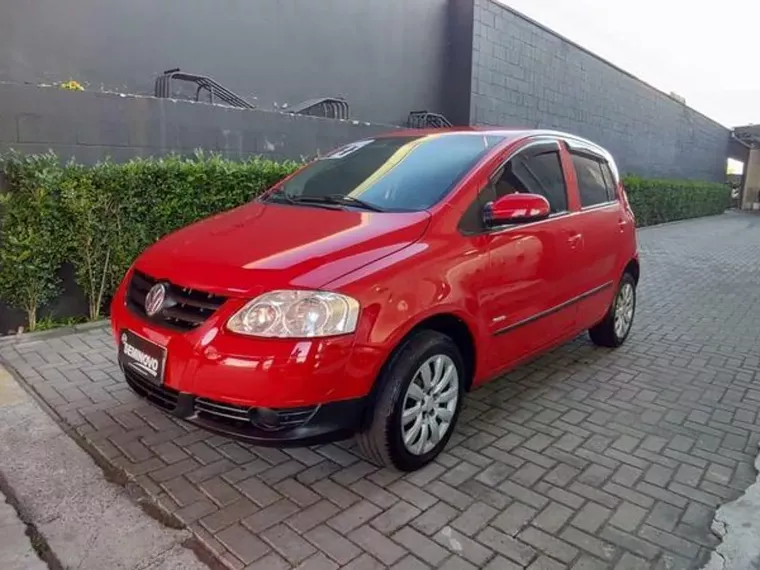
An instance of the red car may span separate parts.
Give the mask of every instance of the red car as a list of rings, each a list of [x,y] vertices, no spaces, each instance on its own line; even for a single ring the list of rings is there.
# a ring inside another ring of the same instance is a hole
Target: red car
[[[356,435],[362,451],[375,463],[412,471],[431,461],[444,447],[452,433],[466,392],[587,330],[595,344],[618,347],[629,334],[635,310],[639,266],[633,217],[613,157],[598,145],[571,135],[546,131],[452,129],[402,132],[356,142],[314,161],[247,204],[196,223],[167,236],[148,248],[128,271],[113,300],[112,321],[122,369],[131,388],[152,403],[198,426],[257,444],[307,445]]]

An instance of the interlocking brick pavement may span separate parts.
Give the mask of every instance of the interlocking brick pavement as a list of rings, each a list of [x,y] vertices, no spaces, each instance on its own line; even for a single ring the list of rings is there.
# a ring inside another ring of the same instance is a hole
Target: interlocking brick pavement
[[[708,527],[717,506],[734,498],[755,479],[752,463],[760,440],[760,246],[760,218],[734,213],[639,231],[643,268],[638,313],[630,341],[616,352],[593,347],[585,336],[474,392],[467,399],[458,428],[446,452],[427,468],[408,475],[374,467],[356,454],[352,441],[306,449],[279,450],[252,447],[182,424],[137,399],[126,386],[115,363],[111,338],[104,328],[51,337],[29,337],[0,343],[0,355],[68,425],[110,462],[133,476],[158,502],[184,522],[232,568],[303,569],[441,568],[450,569],[674,569],[694,567],[717,542]]]

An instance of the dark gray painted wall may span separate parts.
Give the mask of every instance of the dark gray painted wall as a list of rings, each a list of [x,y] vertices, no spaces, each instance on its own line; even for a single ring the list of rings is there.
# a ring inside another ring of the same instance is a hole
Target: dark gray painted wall
[[[109,156],[118,162],[137,156],[159,155],[174,152],[189,154],[200,148],[221,153],[230,158],[243,158],[256,154],[277,158],[297,159],[323,152],[355,139],[389,130],[388,126],[349,121],[341,121],[258,110],[245,110],[206,104],[136,96],[124,96],[106,93],[68,91],[57,88],[0,83],[0,151],[11,147],[26,153],[38,153],[52,149],[63,158],[75,157],[82,163],[92,163]]]
[[[3,0],[0,4],[0,81],[48,83],[73,79],[88,83],[90,89],[145,94],[152,93],[155,75],[167,69],[177,67],[212,77],[263,107],[271,110],[273,103],[293,105],[312,97],[342,95],[352,104],[352,117],[368,121],[401,124],[410,110],[438,110],[443,105],[441,83],[445,65],[448,0],[224,0]]]
[[[630,172],[645,176],[674,177],[724,181],[730,136],[729,130],[517,13],[490,0],[475,0],[471,117],[472,123],[561,129],[588,138],[606,147],[616,158],[623,172]]]
[[[472,61],[474,4],[473,0],[449,0],[449,12],[447,33],[448,43],[446,74],[444,82],[445,103],[441,110],[454,125],[470,125]]]

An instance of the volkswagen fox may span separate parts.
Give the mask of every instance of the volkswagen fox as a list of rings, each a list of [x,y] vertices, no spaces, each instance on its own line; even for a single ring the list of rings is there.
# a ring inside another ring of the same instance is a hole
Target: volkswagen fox
[[[404,131],[357,141],[315,160],[244,205],[194,223],[159,240],[138,257],[120,285],[112,302],[112,327],[125,380],[136,393],[166,411],[203,428],[260,445],[308,445],[354,436],[370,461],[411,472],[437,457],[451,436],[467,392],[586,331],[597,345],[616,348],[627,339],[634,319],[639,266],[633,216],[613,156],[595,143],[561,132],[467,129]]]

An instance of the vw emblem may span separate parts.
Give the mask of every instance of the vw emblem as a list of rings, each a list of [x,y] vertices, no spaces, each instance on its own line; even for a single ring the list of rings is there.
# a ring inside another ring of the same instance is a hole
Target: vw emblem
[[[163,308],[165,303],[167,290],[165,285],[162,283],[157,283],[148,292],[145,299],[144,307],[147,315],[152,317],[158,313]]]

